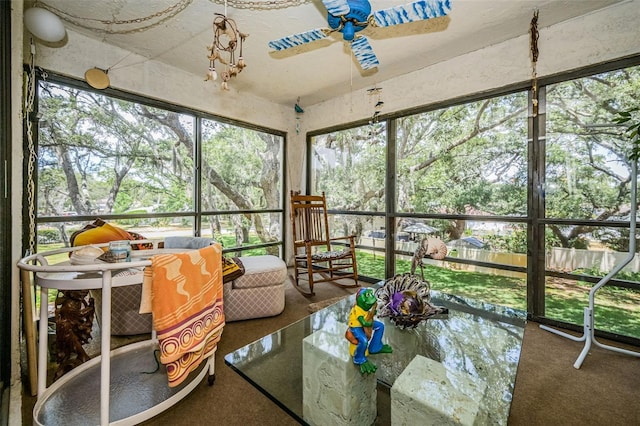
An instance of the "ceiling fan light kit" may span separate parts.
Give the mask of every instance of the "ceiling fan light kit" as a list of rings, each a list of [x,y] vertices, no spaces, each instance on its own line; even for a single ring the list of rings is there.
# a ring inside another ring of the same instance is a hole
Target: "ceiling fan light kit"
[[[450,12],[451,8],[450,0],[420,0],[408,4],[371,12],[371,5],[369,0],[322,0],[328,14],[327,21],[329,28],[316,29],[288,36],[268,42],[269,47],[277,51],[283,50],[322,39],[334,32],[342,32],[343,39],[350,43],[352,51],[362,70],[366,71],[377,67],[379,62],[366,36],[358,33],[369,27],[385,27],[398,25],[445,16]]]
[[[37,7],[28,8],[24,13],[24,19],[25,27],[37,38],[43,41],[54,43],[62,41],[66,35],[66,30],[60,18],[55,14],[43,8]]]
[[[334,5],[331,10],[327,5],[329,12],[327,20],[329,25],[332,30],[342,32],[344,41],[353,41],[356,32],[360,31],[367,27],[368,23],[368,18],[371,13],[371,6],[368,0],[350,0],[349,2],[342,0],[329,0],[323,3]],[[342,14],[337,16],[331,12]]]

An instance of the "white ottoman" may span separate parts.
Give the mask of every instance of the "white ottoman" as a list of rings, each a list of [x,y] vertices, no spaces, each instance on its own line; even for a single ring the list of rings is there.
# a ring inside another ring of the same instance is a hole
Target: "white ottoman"
[[[225,319],[227,322],[279,315],[284,310],[285,302],[285,283],[287,279],[287,268],[285,262],[276,256],[268,255],[239,257],[245,269],[245,273],[237,279],[224,284],[223,289]]]

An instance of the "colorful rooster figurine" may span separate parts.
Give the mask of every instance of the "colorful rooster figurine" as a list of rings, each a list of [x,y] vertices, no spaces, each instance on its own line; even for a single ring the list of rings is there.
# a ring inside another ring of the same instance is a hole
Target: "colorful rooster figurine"
[[[354,364],[359,365],[362,374],[367,374],[374,373],[378,367],[367,359],[368,354],[385,353],[392,353],[392,347],[382,343],[382,339],[384,332],[384,324],[374,319],[377,307],[377,299],[372,288],[361,288],[356,295],[356,302],[350,311],[348,327],[345,336],[350,343],[350,351]]]

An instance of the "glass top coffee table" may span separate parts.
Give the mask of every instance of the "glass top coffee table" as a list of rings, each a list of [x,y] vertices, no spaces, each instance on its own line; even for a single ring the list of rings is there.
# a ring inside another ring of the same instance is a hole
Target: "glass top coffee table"
[[[392,345],[393,353],[372,355],[368,358],[378,367],[374,377],[377,381],[377,412],[374,424],[390,425],[392,401],[390,389],[414,358],[429,359],[447,378],[449,386],[460,387],[461,394],[469,394],[467,387],[471,386],[483,392],[477,400],[484,417],[481,423],[506,425],[510,408],[526,319],[526,312],[438,292],[431,290],[432,304],[448,308],[448,312],[421,322],[415,329],[402,329],[385,318],[377,318],[385,323],[383,342]],[[305,414],[304,394],[311,384],[303,382],[303,359],[310,343],[323,346],[329,357],[349,347],[344,335],[349,312],[356,298],[352,295],[299,321],[262,338],[225,356],[225,363],[233,369],[302,424],[314,423]],[[333,377],[338,382],[343,379]]]

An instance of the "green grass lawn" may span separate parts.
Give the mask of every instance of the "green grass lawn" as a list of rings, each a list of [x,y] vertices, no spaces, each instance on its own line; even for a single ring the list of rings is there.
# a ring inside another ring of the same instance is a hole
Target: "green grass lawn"
[[[491,303],[526,310],[526,298],[527,292],[525,279],[425,265],[424,270],[425,278],[435,290],[451,294],[464,296]],[[640,291],[606,286],[597,292],[595,314],[595,322],[598,329],[629,336],[640,338]],[[588,294],[592,284],[588,283],[548,278],[545,299],[547,317],[554,319],[582,325],[584,307],[588,306]],[[379,254],[375,255],[359,251],[357,255],[359,275],[374,278],[384,279],[385,271],[385,257]],[[244,250],[240,253],[232,252],[227,255],[255,256],[269,253],[266,248]],[[410,261],[398,259],[395,264],[397,273],[410,272]],[[231,236],[221,236],[220,241],[224,248],[231,248],[235,246],[235,238]],[[62,244],[39,247],[40,251],[60,248]],[[55,301],[56,291],[51,291],[49,295],[50,302]],[[256,244],[260,243],[256,237],[248,244]],[[65,260],[66,254],[61,254],[59,260]],[[279,247],[274,247],[276,254]]]
[[[424,265],[424,276],[433,289],[446,293],[465,296],[491,303],[526,310],[527,280],[496,275],[443,268],[431,265]],[[594,314],[596,328],[619,334],[640,338],[640,291],[606,286],[598,291],[596,298],[596,306]],[[548,279],[545,291],[546,316],[554,319],[582,325],[584,307],[588,307],[588,294],[593,284],[566,280]],[[384,278],[384,256],[358,252],[358,273],[363,276]],[[396,260],[396,273],[410,272],[410,261]]]

